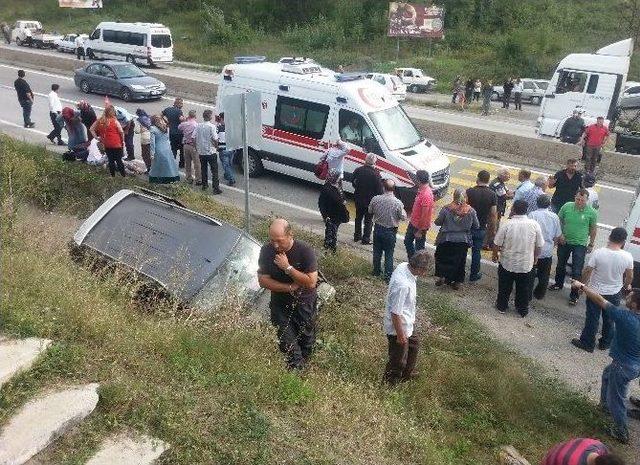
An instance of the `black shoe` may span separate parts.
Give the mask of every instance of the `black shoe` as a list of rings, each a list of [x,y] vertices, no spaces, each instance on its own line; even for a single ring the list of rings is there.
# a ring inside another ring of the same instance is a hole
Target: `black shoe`
[[[207,189],[207,185],[203,184],[201,187],[201,190],[204,191]]]
[[[184,168],[184,163],[183,162],[178,164],[179,168]]]
[[[598,349],[601,350],[608,350],[610,348],[610,344],[604,344],[601,342],[599,342],[598,345]]]
[[[549,291],[557,291],[562,289],[563,287],[556,284],[552,284],[554,285],[550,285],[548,288]]]
[[[628,409],[627,411],[627,415],[628,417],[636,420],[640,420],[640,409],[634,409],[636,408],[632,409]]]
[[[575,338],[571,340],[571,344],[576,347],[587,352],[591,353],[595,352],[593,348],[588,348],[579,338]]]
[[[46,136],[48,140],[49,139],[52,142],[50,143],[54,143],[55,142],[55,138],[51,136]]]
[[[469,282],[475,282],[480,280],[482,276],[482,273],[478,273],[477,275],[470,276],[469,278]]]
[[[507,309],[502,309],[497,306],[495,307],[497,311],[501,314],[506,314]]]
[[[236,181],[232,181],[234,180],[230,181],[229,180],[228,185],[233,187],[234,186],[236,185]]]
[[[518,310],[518,314],[523,318],[527,317],[527,316],[529,312],[528,308],[527,310],[523,310],[523,311]]]
[[[354,236],[354,242],[359,242],[361,239],[362,238],[358,236]]]
[[[364,245],[370,245],[371,243],[371,241],[369,240],[362,239],[361,244]]]
[[[202,186],[202,182],[195,182],[195,186]]]
[[[35,127],[35,123],[32,122],[27,124],[26,123],[25,128],[31,128]]]
[[[214,188],[213,190],[213,194],[216,195],[222,194],[222,190],[221,190],[218,188]]]
[[[64,141],[60,140],[57,143],[58,146],[65,146],[67,145]]]
[[[612,426],[610,429],[609,434],[610,436],[618,441],[623,444],[628,444],[629,442],[629,435],[628,431],[624,430],[622,430],[616,426]]]
[[[629,402],[634,406],[640,408],[640,398],[634,396],[630,396],[629,398]]]

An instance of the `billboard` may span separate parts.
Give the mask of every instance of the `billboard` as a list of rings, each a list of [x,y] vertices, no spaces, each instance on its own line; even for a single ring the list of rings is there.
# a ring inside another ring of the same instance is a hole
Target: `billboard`
[[[102,0],[59,0],[59,7],[64,8],[84,8],[89,9],[102,8],[103,4]]]
[[[436,5],[422,5],[403,2],[390,2],[389,7],[389,23],[388,36],[393,37],[441,38],[444,38],[444,8]]]

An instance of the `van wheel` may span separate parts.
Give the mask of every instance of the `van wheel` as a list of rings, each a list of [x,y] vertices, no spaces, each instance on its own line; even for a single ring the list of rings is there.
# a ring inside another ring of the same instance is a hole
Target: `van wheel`
[[[264,172],[264,168],[261,159],[259,155],[256,151],[249,147],[249,152],[248,156],[249,160],[249,177],[254,178],[260,177]],[[244,161],[242,155],[242,151],[240,151],[240,164],[241,172],[244,173]]]
[[[83,80],[82,82],[81,80],[80,86],[81,90],[85,93],[90,93],[91,91],[89,84],[87,81]]]
[[[16,45],[18,46],[22,46],[22,40],[18,37],[16,37],[15,42],[16,40]]]
[[[124,88],[121,92],[121,97],[124,101],[129,102],[133,100],[133,97],[131,92],[128,88]]]
[[[86,50],[86,54],[89,59],[93,60],[97,59],[96,58],[92,49],[90,49],[90,48]]]
[[[130,63],[135,65],[136,63],[135,57],[134,57],[131,55],[127,55],[126,58],[126,62]]]
[[[538,96],[535,96],[531,98],[531,104],[536,105],[540,105],[541,103],[542,98]]]

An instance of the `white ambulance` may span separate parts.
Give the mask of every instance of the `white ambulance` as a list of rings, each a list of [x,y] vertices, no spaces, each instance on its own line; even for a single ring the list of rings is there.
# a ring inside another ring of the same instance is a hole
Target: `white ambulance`
[[[538,133],[545,136],[558,137],[564,123],[572,114],[575,108],[581,109],[586,124],[592,124],[598,116],[605,116],[607,126],[615,112],[626,81],[634,46],[634,39],[626,39],[604,47],[592,54],[582,53],[570,54],[561,60],[546,90],[538,119]]]
[[[624,226],[626,228],[628,235],[627,241],[625,249],[631,253],[634,259],[634,274],[633,287],[640,287],[640,184],[636,190],[635,199],[631,205],[628,217],[625,219]]]
[[[350,150],[345,159],[344,189],[352,193],[351,179],[353,171],[363,164],[367,152],[375,152],[379,157],[376,167],[384,178],[393,178],[396,182],[397,194],[409,207],[415,195],[415,171],[426,170],[429,174],[434,194],[439,198],[446,194],[450,175],[449,159],[417,129],[394,97],[382,86],[362,76],[337,73],[310,62],[274,63],[247,60],[244,56],[242,62],[228,65],[223,70],[216,101],[220,112],[224,110],[222,97],[246,91],[260,91],[262,96],[262,137],[259,146],[250,147],[249,175],[255,177],[267,169],[314,182],[320,182],[314,175],[314,168],[329,146],[341,138]]]

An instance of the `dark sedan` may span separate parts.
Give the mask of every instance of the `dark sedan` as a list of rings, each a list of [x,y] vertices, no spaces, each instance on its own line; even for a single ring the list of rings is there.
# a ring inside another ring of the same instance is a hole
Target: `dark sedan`
[[[166,91],[165,85],[157,79],[146,74],[136,66],[129,63],[104,61],[99,63],[91,63],[84,67],[75,70],[74,79],[76,86],[86,93],[95,93],[116,96],[128,101],[150,99],[159,99]]]

